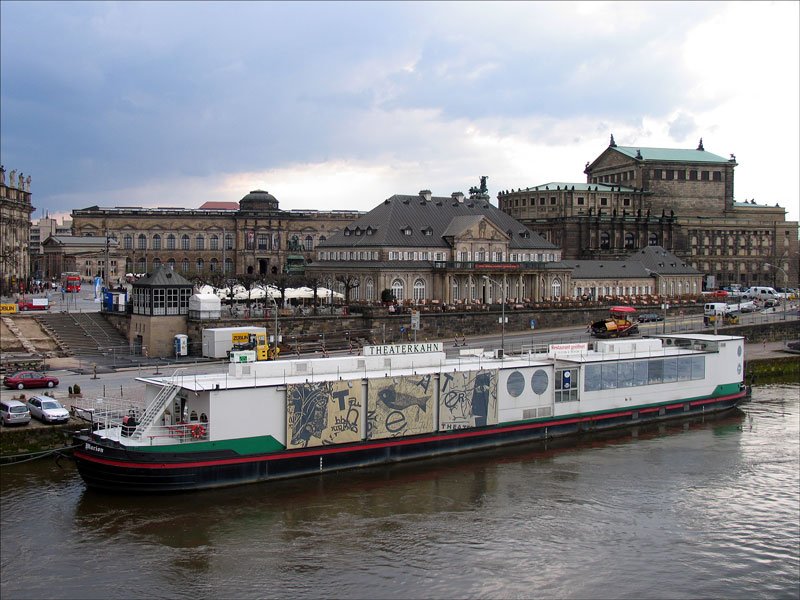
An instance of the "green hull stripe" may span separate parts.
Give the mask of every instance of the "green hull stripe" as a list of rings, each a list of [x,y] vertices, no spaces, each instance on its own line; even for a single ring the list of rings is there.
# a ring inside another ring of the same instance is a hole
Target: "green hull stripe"
[[[146,452],[171,453],[191,453],[207,451],[232,450],[241,455],[257,454],[285,450],[284,446],[271,435],[246,438],[204,442],[189,442],[182,444],[130,447],[130,449]]]

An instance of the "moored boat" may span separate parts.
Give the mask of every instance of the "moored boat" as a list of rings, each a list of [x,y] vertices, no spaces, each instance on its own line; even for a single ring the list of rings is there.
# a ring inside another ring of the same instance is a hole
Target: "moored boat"
[[[82,414],[91,415],[92,427],[75,435],[77,468],[89,487],[113,491],[132,492],[182,491],[226,486],[427,457],[721,411],[735,407],[746,396],[743,381],[743,337],[687,334],[549,346],[545,351],[513,355],[467,350],[448,358],[441,343],[368,346],[360,356],[230,364],[227,373],[141,378],[148,401],[144,410],[114,408],[107,399],[82,408]]]

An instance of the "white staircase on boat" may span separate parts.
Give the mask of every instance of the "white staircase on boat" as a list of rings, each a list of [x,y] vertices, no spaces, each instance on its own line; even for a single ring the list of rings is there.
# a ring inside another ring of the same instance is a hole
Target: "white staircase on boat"
[[[174,399],[181,387],[171,383],[164,386],[146,408],[141,420],[131,435],[132,439],[141,439],[144,432],[163,411],[166,406]]]

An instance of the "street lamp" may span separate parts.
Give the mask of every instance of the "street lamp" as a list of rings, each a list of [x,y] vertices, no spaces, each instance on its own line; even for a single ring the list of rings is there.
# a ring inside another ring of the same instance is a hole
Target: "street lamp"
[[[667,304],[662,297],[663,321],[663,334],[666,335],[667,309]],[[646,269],[649,274],[656,276],[657,280],[657,288],[659,291],[659,295],[661,295],[660,291],[661,287],[660,280],[663,280],[663,276],[656,272],[650,269]],[[664,285],[664,289],[666,292],[666,285]]]
[[[277,303],[275,299],[271,294],[267,293],[267,297],[269,297],[272,302],[274,306],[275,314],[275,328],[274,339],[273,356],[273,360],[277,360],[278,356],[277,349],[278,351],[278,338],[279,334],[278,319],[278,307]]]
[[[768,267],[776,269],[782,272],[784,276],[785,285],[783,286],[785,290],[788,286],[788,275],[785,270],[778,266],[768,263],[763,263]],[[783,315],[782,320],[786,320],[786,305],[788,298],[788,293],[784,292],[786,296],[780,300],[783,306]]]
[[[504,358],[504,344],[505,322],[505,303],[506,299],[505,296],[506,290],[505,286],[506,282],[506,275],[504,272],[503,277],[503,283],[501,284],[488,276],[484,275],[483,279],[501,287],[501,300],[502,304],[501,311],[501,358]]]

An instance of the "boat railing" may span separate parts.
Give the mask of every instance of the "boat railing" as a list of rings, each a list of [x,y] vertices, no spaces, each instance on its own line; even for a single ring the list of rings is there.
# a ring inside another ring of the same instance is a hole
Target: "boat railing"
[[[74,416],[92,424],[92,429],[108,429],[121,426],[126,419],[132,418],[138,421],[144,412],[144,408],[124,399],[106,398],[85,399],[81,401],[81,405],[71,405],[70,410]]]
[[[209,422],[199,422],[179,423],[170,425],[152,426],[147,430],[147,435],[143,436],[143,441],[147,440],[150,445],[161,445],[191,443],[205,441],[209,440],[210,430]]]

